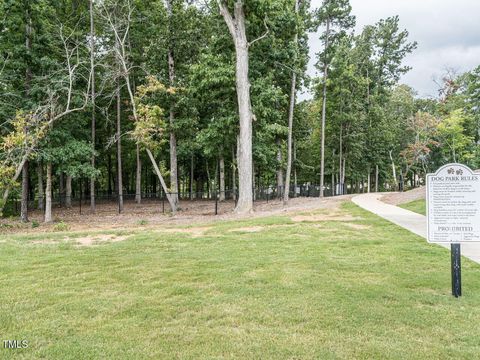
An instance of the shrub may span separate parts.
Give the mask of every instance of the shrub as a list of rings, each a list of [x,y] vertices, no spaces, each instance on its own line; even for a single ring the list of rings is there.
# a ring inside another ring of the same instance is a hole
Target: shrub
[[[54,225],[53,229],[55,230],[53,231],[68,231],[70,228],[70,226],[64,222],[62,221]]]

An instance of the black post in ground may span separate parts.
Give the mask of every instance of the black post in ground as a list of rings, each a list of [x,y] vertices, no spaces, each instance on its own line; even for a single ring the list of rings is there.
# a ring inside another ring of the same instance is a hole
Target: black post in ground
[[[461,244],[451,244],[451,262],[452,284],[452,295],[457,298],[462,296],[461,277]]]

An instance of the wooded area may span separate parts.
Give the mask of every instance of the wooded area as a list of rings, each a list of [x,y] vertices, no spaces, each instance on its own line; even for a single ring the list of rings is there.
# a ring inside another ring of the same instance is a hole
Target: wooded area
[[[27,223],[29,208],[45,210],[44,222],[52,222],[52,202],[70,208],[73,198],[90,199],[90,212],[95,213],[97,200],[115,200],[121,213],[126,199],[140,204],[145,197],[166,197],[174,214],[181,200],[218,197],[218,201],[236,200],[236,213],[251,213],[255,193],[274,194],[285,202],[303,185],[313,187],[316,196],[400,189],[422,185],[426,173],[448,162],[462,162],[474,169],[480,167],[480,67],[461,75],[447,70],[439,86],[438,99],[419,98],[414,89],[398,83],[409,68],[403,65],[404,60],[417,46],[395,16],[380,20],[357,33],[349,0],[324,0],[320,9],[312,9],[307,0],[224,0],[208,1],[160,0],[61,0],[0,0],[0,189],[2,193],[0,212],[8,215],[11,200],[21,198],[21,219]],[[320,28],[323,49],[316,58],[320,79],[307,76],[308,35]],[[297,101],[301,90],[309,89],[314,94],[311,100]]]

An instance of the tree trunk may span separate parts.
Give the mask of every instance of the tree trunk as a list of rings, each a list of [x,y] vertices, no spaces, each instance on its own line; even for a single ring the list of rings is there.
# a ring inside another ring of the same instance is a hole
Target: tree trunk
[[[29,177],[28,173],[29,167],[29,163],[28,161],[23,165],[22,174],[22,182],[21,203],[21,221],[24,222],[28,222],[28,204],[29,182]]]
[[[225,156],[221,155],[219,160],[220,180],[219,178],[220,186],[220,192],[219,201],[224,201],[225,199],[225,166],[224,157]]]
[[[287,165],[285,183],[286,191],[285,189],[283,200],[284,205],[288,204],[289,196],[289,189],[291,180],[292,162],[292,158],[293,126],[293,121],[295,105],[296,96],[296,85],[297,75],[295,71],[292,71],[290,98],[288,121],[288,128],[287,151]],[[294,43],[295,49],[297,48],[298,38],[298,29],[297,29],[294,36]],[[295,0],[295,13],[298,14],[299,10],[299,0]],[[296,66],[296,51],[295,53],[294,62],[294,66]],[[294,185],[294,198],[295,196],[296,188]]]
[[[62,172],[60,172],[59,177],[59,200],[60,206],[63,206],[64,202],[64,181],[64,173]]]
[[[237,195],[236,176],[236,167],[237,169],[236,162],[237,164],[236,157],[237,159],[236,153],[233,146],[232,147],[232,192],[233,192],[232,196],[234,201],[238,200],[237,199]]]
[[[379,167],[380,166],[376,165],[375,174],[375,192],[378,193],[379,191]]]
[[[331,179],[332,183],[331,196],[336,196],[336,190],[335,173],[335,161],[332,161],[332,168]],[[336,153],[334,148],[332,155],[332,160],[336,159],[335,158],[335,155]]]
[[[176,135],[174,129],[175,117],[173,103],[170,107],[169,118],[171,130],[170,131],[170,187],[172,195],[172,199],[177,205],[178,201],[178,176],[177,153]],[[173,0],[166,0],[168,19],[169,42],[168,47],[168,61],[169,79],[170,87],[175,87],[175,63],[172,42],[173,33],[172,24],[172,15],[173,17],[172,4]]]
[[[46,187],[45,193],[46,197],[45,208],[44,222],[47,223],[51,223],[52,221],[52,164],[48,162],[47,166],[47,170]]]
[[[92,149],[93,151],[91,159],[91,165],[94,170],[96,165],[95,153],[96,130],[95,103],[95,81],[94,50],[95,32],[94,25],[93,2],[95,0],[90,0],[90,5],[89,9],[90,15],[90,45],[91,79],[91,92],[92,110],[91,129],[91,133]],[[95,197],[95,176],[92,175],[90,182],[90,209],[93,214],[96,210]]]
[[[280,138],[277,138],[276,142],[277,148],[277,196],[280,200],[281,199],[285,187],[283,181],[284,178],[283,173],[283,158],[281,146],[281,142]]]
[[[252,187],[253,197],[253,201],[256,201],[256,194],[255,189],[256,185],[255,180],[255,167],[252,172]]]
[[[158,178],[159,178],[161,185],[171,208],[172,213],[175,214],[177,210],[177,203],[174,202],[174,200],[169,192],[163,177],[160,171],[155,159],[153,155],[149,149],[146,149],[147,153],[151,161]]]
[[[296,197],[297,195],[297,191],[298,183],[297,178],[296,161],[297,157],[296,156],[296,142],[294,142],[293,145],[293,162],[292,167],[293,165],[294,179],[294,191],[293,196]]]
[[[43,178],[43,167],[40,161],[37,165],[37,169],[38,187],[38,204],[37,209],[43,211],[44,209],[44,197]]]
[[[194,156],[192,152],[191,156],[190,173],[189,192],[189,196],[190,200],[193,200],[193,190],[194,172]]]
[[[120,213],[123,212],[124,207],[123,200],[123,189],[122,166],[122,159],[121,136],[121,106],[120,85],[118,82],[117,87],[117,116],[116,129],[117,151],[117,171],[118,203],[118,208]]]
[[[252,189],[253,185],[252,172],[253,163],[252,148],[252,116],[250,93],[249,70],[249,45],[246,34],[245,17],[242,0],[237,0],[234,5],[234,18],[230,13],[226,3],[222,0],[217,0],[220,7],[220,11],[228,27],[234,42],[236,54],[236,84],[238,105],[240,122],[240,146],[238,166],[239,172],[239,196],[235,212],[240,214],[245,213],[249,213],[253,211],[253,198]]]
[[[370,193],[371,185],[371,176],[370,169],[368,170],[367,185],[367,193]]]
[[[136,185],[135,190],[136,188],[135,200],[137,204],[141,204],[141,186],[142,166],[140,156],[140,149],[138,144],[137,143],[136,150]]]
[[[340,124],[340,128],[339,145],[339,190],[338,194],[343,196],[344,190],[342,181],[343,179],[343,124]]]
[[[67,208],[71,208],[72,204],[71,200],[72,192],[72,176],[68,175],[67,174],[66,181],[66,188],[65,205]]]
[[[28,222],[28,205],[29,183],[29,162],[25,161],[23,165],[22,172],[22,181],[21,204],[21,213],[20,217],[22,222]],[[29,54],[31,50],[32,21],[30,11],[29,5],[26,10],[25,45],[26,50]],[[32,74],[30,65],[27,60],[27,65],[25,75],[25,86],[26,94],[29,95],[31,88],[31,82]],[[29,129],[25,128],[24,130],[26,134]]]
[[[328,60],[327,53],[329,45],[330,27],[330,19],[327,19],[326,30],[325,53],[324,75],[323,94],[322,112],[321,127],[321,153],[320,186],[320,197],[324,197],[324,193],[325,153],[325,139],[326,115],[327,93],[328,65]]]
[[[392,152],[390,149],[389,154],[392,166],[392,173],[394,181],[395,189],[396,191],[398,187],[397,177],[396,170],[396,169],[394,161],[392,154]]]
[[[205,166],[207,178],[207,197],[209,200],[211,193],[210,189],[211,187],[211,179],[209,167],[208,160],[206,160],[206,164]]]

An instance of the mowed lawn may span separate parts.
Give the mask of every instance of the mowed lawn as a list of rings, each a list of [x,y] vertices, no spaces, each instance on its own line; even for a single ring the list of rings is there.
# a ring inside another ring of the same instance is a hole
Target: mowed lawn
[[[225,223],[181,233],[149,230],[116,234],[129,237],[123,241],[81,247],[72,242],[61,241],[66,235],[61,233],[21,236],[0,236],[0,338],[5,339],[27,339],[30,347],[20,350],[0,349],[0,358],[91,359],[358,359],[474,359],[480,357],[480,266],[465,259],[463,263],[464,298],[456,299],[450,295],[450,252],[347,203],[330,221],[320,221],[322,212],[310,213],[295,221],[286,216]]]
[[[424,199],[419,199],[421,200],[417,200],[400,205],[399,206],[405,209],[424,215],[426,215],[426,200]]]

